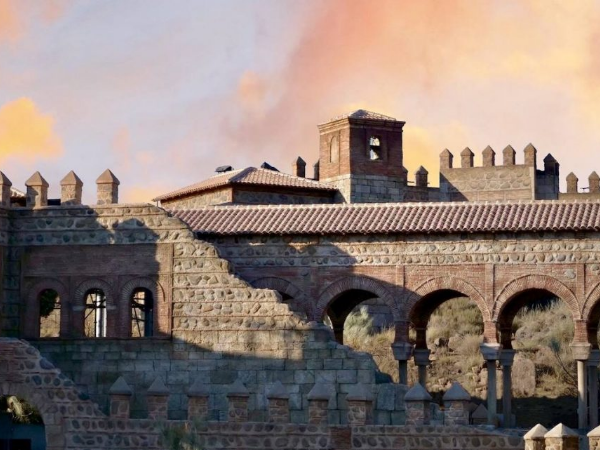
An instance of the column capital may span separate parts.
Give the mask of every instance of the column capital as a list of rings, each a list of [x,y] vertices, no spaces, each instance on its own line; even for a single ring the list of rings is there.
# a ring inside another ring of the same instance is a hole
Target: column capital
[[[587,360],[587,366],[590,367],[597,367],[600,363],[600,349],[592,349],[591,348],[589,357]]]
[[[413,353],[414,345],[408,342],[393,342],[392,347],[393,355],[396,360],[401,360],[405,361],[410,359]]]
[[[431,353],[429,349],[414,349],[413,354],[414,352],[414,360],[416,365],[420,366],[424,366],[429,365],[430,361],[429,359],[430,353]]]
[[[502,349],[502,345],[495,343],[482,343],[480,346],[480,350],[483,356],[486,361],[498,360],[500,358],[500,354]]]
[[[573,358],[578,361],[586,361],[590,357],[591,349],[591,344],[582,342],[577,342],[569,344],[572,351]]]
[[[516,352],[514,349],[502,349],[499,358],[501,366],[512,366],[513,364]]]

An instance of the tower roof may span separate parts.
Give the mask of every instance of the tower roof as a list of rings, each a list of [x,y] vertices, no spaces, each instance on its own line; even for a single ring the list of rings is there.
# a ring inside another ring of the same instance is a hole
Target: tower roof
[[[398,121],[395,118],[378,113],[369,111],[364,109],[357,109],[355,111],[337,116],[331,119],[331,121],[335,121],[346,118],[359,119],[371,119],[375,120]]]

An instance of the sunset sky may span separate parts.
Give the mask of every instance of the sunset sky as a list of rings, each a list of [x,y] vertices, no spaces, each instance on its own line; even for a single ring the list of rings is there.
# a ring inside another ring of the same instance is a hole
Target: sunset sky
[[[73,169],[84,182],[84,201],[95,201],[95,179],[108,167],[121,179],[121,201],[142,201],[211,176],[218,165],[230,164],[236,168],[260,165],[264,160],[289,173],[291,161],[300,154],[311,166],[317,160],[318,124],[360,107],[405,120],[405,162],[411,177],[422,163],[437,180],[439,152],[448,147],[456,156],[466,145],[474,151],[479,165],[481,152],[489,143],[499,154],[510,143],[517,151],[517,163],[522,163],[522,149],[531,141],[538,150],[538,166],[549,152],[561,163],[561,180],[573,170],[584,187],[591,171],[600,168],[600,0],[570,2],[545,0],[493,1],[239,0],[0,0],[0,168],[19,190],[34,171],[38,169],[51,185],[50,197],[59,197],[59,180]]]

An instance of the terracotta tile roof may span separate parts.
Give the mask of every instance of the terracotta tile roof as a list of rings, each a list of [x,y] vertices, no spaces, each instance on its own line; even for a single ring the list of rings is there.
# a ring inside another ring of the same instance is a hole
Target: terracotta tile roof
[[[437,203],[415,203],[312,205],[218,206],[186,211],[172,210],[172,214],[187,223],[191,229],[200,234],[237,235],[242,234],[276,235],[287,234],[336,234],[425,233],[489,232],[542,231],[600,231],[600,201],[579,202],[573,201],[534,201],[530,202],[476,203],[472,202]]]
[[[188,195],[222,186],[240,184],[270,186],[327,191],[336,191],[336,188],[308,179],[291,175],[276,171],[259,168],[249,167],[249,168],[232,171],[217,175],[203,181],[169,193],[160,196],[153,199],[153,201],[160,201]]]

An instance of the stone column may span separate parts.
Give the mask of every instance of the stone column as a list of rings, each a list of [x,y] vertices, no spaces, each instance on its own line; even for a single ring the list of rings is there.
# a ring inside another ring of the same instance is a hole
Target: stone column
[[[445,410],[444,416],[445,418],[445,425],[469,425],[469,404],[471,400],[470,394],[464,389],[460,383],[454,382],[449,390],[444,394],[443,399]]]
[[[116,176],[108,169],[104,171],[96,181],[97,185],[97,205],[118,204],[118,187],[120,183]]]
[[[188,420],[196,420],[203,421],[208,420],[209,414],[209,394],[202,383],[197,379],[188,390],[187,394],[188,396]]]
[[[47,197],[47,193],[49,185],[45,179],[42,176],[38,170],[25,183],[27,188],[26,193],[26,203],[27,207],[40,207],[47,206],[48,201]]]
[[[109,389],[110,405],[110,416],[119,419],[129,419],[130,413],[130,403],[133,391],[124,378],[121,375]]]
[[[482,343],[480,349],[483,357],[486,361],[487,373],[487,400],[488,424],[495,426],[497,425],[497,393],[496,370],[496,363],[500,356],[501,348],[501,344],[491,343]]]
[[[392,349],[394,357],[398,362],[399,366],[399,384],[408,385],[408,361],[411,357],[413,352],[413,345],[407,342],[396,342],[392,344]]]
[[[523,436],[525,443],[525,450],[545,450],[545,440],[544,436],[548,431],[546,428],[539,424],[538,424]]]
[[[83,183],[80,178],[76,175],[74,171],[70,171],[60,182],[61,186],[61,205],[81,205],[82,201],[82,191]]]
[[[432,397],[421,384],[417,383],[406,393],[404,398],[406,410],[406,425],[420,426],[429,424],[431,419],[431,405]]]
[[[328,409],[329,399],[335,394],[335,390],[334,386],[320,382],[317,382],[307,396],[308,402],[308,424],[319,424],[328,425]]]
[[[512,375],[511,371],[515,355],[515,350],[509,349],[503,349],[500,354],[500,361],[502,368],[503,383],[502,384],[503,391],[502,396],[502,410],[504,419],[503,424],[503,428],[509,428],[513,426],[512,421]]]
[[[358,426],[370,424],[373,422],[373,393],[363,384],[361,383],[354,386],[347,396],[348,414],[348,424],[351,426]]]
[[[600,363],[600,350],[596,349],[590,350],[590,356],[587,361],[588,381],[588,393],[589,415],[589,422],[588,424],[589,428],[595,428],[599,425],[598,404],[598,366]]]
[[[579,435],[569,428],[562,424],[558,424],[545,434],[545,446],[546,450],[579,450]]]
[[[427,376],[427,368],[430,363],[429,357],[430,355],[430,349],[414,349],[414,361],[418,368],[418,381],[422,386],[426,386]]]
[[[148,418],[154,420],[167,420],[168,416],[168,406],[169,390],[160,378],[156,378],[155,380],[149,388],[147,392],[147,398]]]
[[[12,183],[4,173],[0,172],[0,205],[7,208],[11,206],[11,191]]]
[[[239,379],[229,387],[230,389],[227,395],[228,401],[228,422],[248,422],[248,414],[249,392],[243,383]]]
[[[288,393],[280,381],[276,381],[267,391],[268,407],[268,421],[276,423],[290,423],[289,399],[289,395]]]
[[[591,346],[589,343],[574,343],[570,345],[572,350],[573,358],[577,361],[578,383],[578,429],[585,429],[588,427],[587,394],[587,374],[586,363],[590,356]]]

